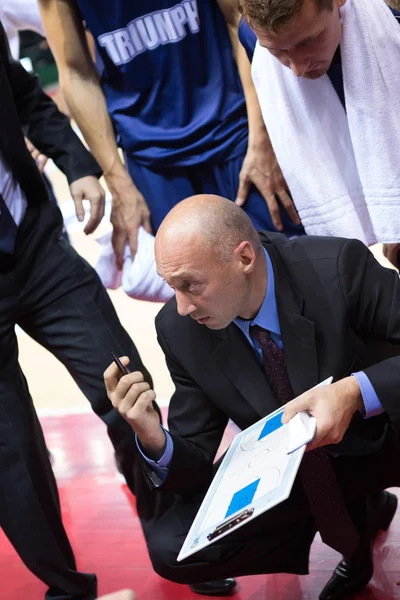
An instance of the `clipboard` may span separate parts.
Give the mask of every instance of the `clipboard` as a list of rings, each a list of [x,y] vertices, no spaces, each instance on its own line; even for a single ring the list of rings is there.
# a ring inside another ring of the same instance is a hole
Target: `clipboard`
[[[266,417],[236,435],[221,464],[210,486],[188,533],[177,559],[178,563],[245,524],[288,498],[291,490],[307,445],[315,435],[317,421],[306,412],[298,413],[288,424],[282,425],[283,406]],[[329,385],[334,378],[330,377],[318,385]]]

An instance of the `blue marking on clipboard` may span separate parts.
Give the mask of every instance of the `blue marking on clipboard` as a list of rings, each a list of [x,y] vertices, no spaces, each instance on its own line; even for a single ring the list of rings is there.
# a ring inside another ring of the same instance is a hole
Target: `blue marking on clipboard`
[[[266,422],[259,436],[258,441],[280,428],[283,424],[282,423],[282,412],[277,413],[275,416],[268,420]]]
[[[236,491],[232,498],[226,513],[225,519],[236,512],[246,507],[252,502],[259,484],[260,478],[250,484],[240,490]]]

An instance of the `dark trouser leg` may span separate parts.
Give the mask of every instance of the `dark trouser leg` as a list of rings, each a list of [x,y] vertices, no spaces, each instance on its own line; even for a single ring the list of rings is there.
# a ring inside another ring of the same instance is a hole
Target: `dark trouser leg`
[[[367,456],[339,457],[333,459],[332,464],[335,470],[337,477],[341,484],[349,509],[349,513],[360,535],[360,545],[359,549],[352,558],[352,563],[357,562],[359,557],[361,561],[365,560],[366,547],[376,535],[376,524],[374,517],[379,501],[381,492],[390,487],[398,487],[400,483],[400,438],[398,432],[390,426],[387,429],[385,441],[379,451]]]
[[[97,597],[96,576],[80,573],[76,569],[75,559],[62,523],[57,488],[50,464],[41,428],[36,416],[25,378],[18,364],[18,351],[13,322],[16,299],[12,294],[13,280],[0,274],[0,485],[0,526],[27,567],[50,588],[45,596],[49,600],[92,600]]]
[[[162,518],[151,531],[148,542],[150,555],[155,571],[164,578],[180,583],[191,583],[236,576],[282,572],[304,574],[308,573],[308,559],[309,549],[315,534],[313,521],[303,500],[298,502],[288,501],[261,515],[253,521],[181,562],[177,564],[176,559],[201,502],[200,497],[178,501]]]
[[[346,499],[350,502],[356,501],[361,497],[365,497],[370,494],[375,494],[387,488],[400,486],[400,434],[392,426],[388,426],[384,442],[381,448],[376,452],[372,454],[363,456],[341,456],[332,460],[332,465],[342,488]]]
[[[243,527],[180,563],[176,559],[203,498],[180,499],[160,520],[152,530],[148,542],[149,550],[154,569],[163,577],[179,583],[187,583],[230,576],[287,572],[302,574],[307,573],[309,548],[315,533],[315,526],[300,483],[297,479],[289,499]],[[400,470],[398,458],[400,454],[400,438],[393,429],[389,429],[384,446],[373,455],[354,457],[339,457],[332,462],[351,514],[363,540],[365,536],[367,521],[366,505],[371,495],[390,487],[400,485]]]
[[[53,233],[42,241],[34,262],[30,266],[20,298],[22,316],[18,321],[22,328],[57,357],[67,368],[78,385],[90,402],[95,413],[104,421],[124,475],[131,490],[137,497],[138,512],[145,530],[150,527],[153,520],[168,505],[168,495],[158,495],[147,486],[142,473],[134,434],[131,428],[112,406],[106,394],[103,378],[103,373],[111,361],[111,350],[120,356],[125,354],[131,358],[130,370],[140,370],[151,384],[151,378],[142,361],[134,344],[120,322],[110,299],[94,270],[61,238]]]

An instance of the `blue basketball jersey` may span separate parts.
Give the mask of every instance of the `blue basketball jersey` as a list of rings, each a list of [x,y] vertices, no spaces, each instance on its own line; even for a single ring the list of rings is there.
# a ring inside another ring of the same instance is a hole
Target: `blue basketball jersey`
[[[84,20],[95,39],[102,85],[120,146],[140,164],[151,167],[184,166],[209,161],[219,163],[228,158],[234,158],[245,151],[247,143],[247,117],[243,92],[224,19],[215,0],[97,0],[76,0]]]
[[[242,17],[239,24],[239,31],[238,29],[239,39],[241,43],[245,49],[248,56],[250,62],[252,62],[254,52],[257,41],[257,36],[245,20]]]

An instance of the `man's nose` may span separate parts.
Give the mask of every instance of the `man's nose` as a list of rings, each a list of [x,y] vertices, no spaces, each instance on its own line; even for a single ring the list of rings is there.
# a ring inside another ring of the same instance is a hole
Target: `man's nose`
[[[196,307],[189,298],[188,298],[182,293],[176,290],[176,298],[178,314],[181,316],[185,316],[189,315],[195,311]]]
[[[308,59],[299,59],[291,58],[290,61],[290,67],[293,72],[297,77],[301,77],[305,74],[308,69],[310,65],[310,60]]]

